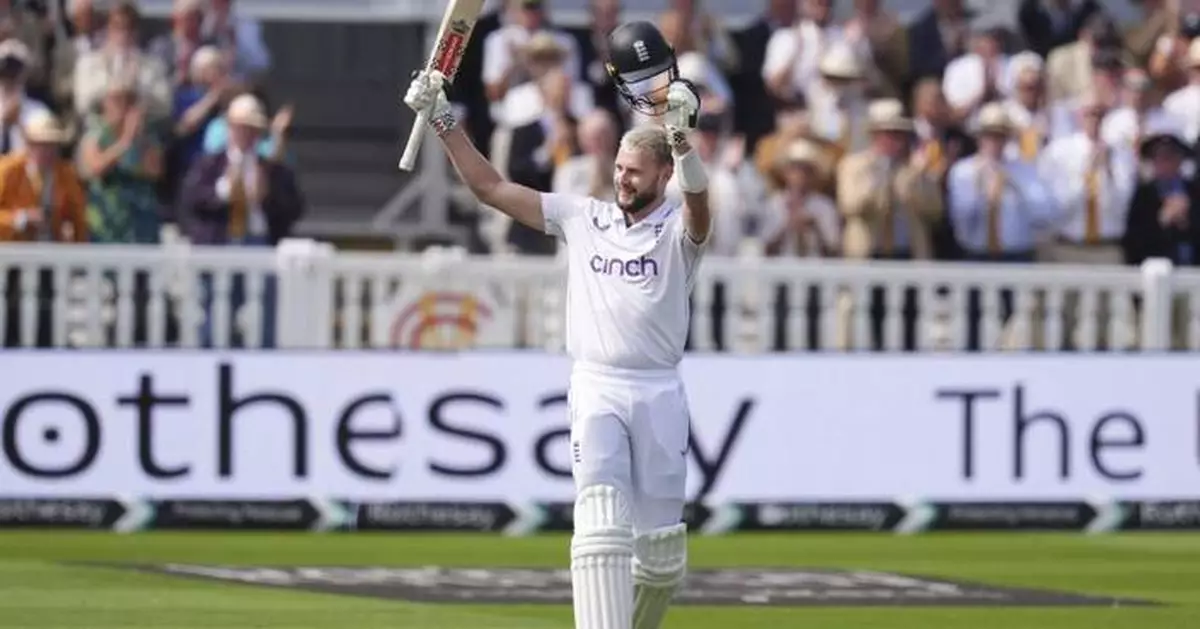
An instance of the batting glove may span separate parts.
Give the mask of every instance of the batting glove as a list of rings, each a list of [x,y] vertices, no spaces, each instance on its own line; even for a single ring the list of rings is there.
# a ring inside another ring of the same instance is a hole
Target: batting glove
[[[444,75],[436,70],[422,70],[415,75],[403,99],[405,104],[416,112],[428,112],[430,120],[435,120],[451,113],[451,107],[444,91],[445,79]]]
[[[686,139],[686,134],[696,127],[701,103],[698,91],[692,83],[685,79],[677,79],[669,84],[667,95],[667,110],[663,117],[663,123],[671,136],[673,144],[678,144],[680,140]]]

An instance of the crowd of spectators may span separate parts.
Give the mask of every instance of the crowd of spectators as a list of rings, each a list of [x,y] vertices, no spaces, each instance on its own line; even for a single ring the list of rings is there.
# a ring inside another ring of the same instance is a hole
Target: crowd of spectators
[[[0,0],[0,243],[19,241],[124,244],[155,244],[178,236],[200,245],[271,246],[290,233],[306,207],[288,158],[287,139],[294,114],[291,104],[271,109],[265,83],[272,62],[258,21],[238,14],[233,0],[176,0],[164,32],[150,32],[135,1],[52,0],[48,3]],[[37,292],[36,345],[51,345],[52,280],[49,276],[22,278],[18,268],[7,271],[5,346],[21,345],[22,291],[32,284]],[[141,272],[135,280],[139,340],[144,340],[148,277]],[[268,278],[264,287],[264,341],[273,344],[274,279]],[[201,277],[205,312],[203,338],[207,344],[211,330],[212,277]],[[244,277],[234,277],[233,311],[245,300]]]
[[[680,74],[701,87],[704,105],[695,144],[708,165],[718,227],[711,254],[908,260],[928,259],[1095,264],[1136,263],[1155,255],[1189,266],[1200,243],[1200,197],[1192,175],[1200,122],[1200,8],[1191,0],[1139,0],[1140,19],[1121,27],[1093,0],[1021,0],[1015,21],[973,14],[961,0],[933,0],[907,24],[887,12],[878,0],[845,0],[847,7],[835,7],[832,0],[766,0],[761,18],[737,31],[705,12],[702,0],[670,0],[657,25],[677,51]],[[603,67],[607,32],[623,20],[624,9],[644,9],[634,0],[590,0],[590,29],[570,31],[555,25],[550,0],[506,0],[477,26],[478,77],[460,78],[454,92],[476,141],[511,179],[537,188],[612,197],[611,170],[618,136],[635,121],[616,96]],[[492,224],[495,247],[532,254],[554,254],[556,242],[517,223]],[[848,19],[834,19],[838,8],[847,9]]]
[[[294,173],[287,164],[286,145],[293,112],[289,104],[269,113],[264,81],[272,62],[257,21],[236,14],[233,0],[176,0],[165,32],[149,32],[135,1],[53,0],[52,4],[0,0],[0,241],[51,241],[154,244],[177,230],[196,244],[272,245],[289,232],[304,208]]]

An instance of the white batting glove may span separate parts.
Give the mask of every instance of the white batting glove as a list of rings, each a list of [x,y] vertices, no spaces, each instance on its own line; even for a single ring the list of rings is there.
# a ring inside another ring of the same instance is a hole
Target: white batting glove
[[[403,99],[405,104],[416,112],[428,112],[430,120],[434,120],[450,112],[451,108],[444,91],[445,77],[439,70],[421,70],[413,79]]]
[[[668,85],[667,100],[667,111],[663,115],[663,123],[671,137],[673,144],[678,144],[680,139],[686,139],[687,133],[695,128],[700,107],[700,98],[697,89],[688,81],[684,79],[677,79]]]

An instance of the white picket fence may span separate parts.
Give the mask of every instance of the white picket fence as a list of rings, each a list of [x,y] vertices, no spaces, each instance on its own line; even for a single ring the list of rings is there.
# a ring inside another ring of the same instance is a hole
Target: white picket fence
[[[271,344],[265,330],[273,327],[276,348],[391,348],[451,349],[497,347],[562,348],[564,263],[560,260],[505,257],[475,258],[445,252],[410,255],[334,251],[329,245],[297,239],[271,249],[193,247],[183,243],[157,247],[8,244],[0,246],[0,326],[9,347],[260,347]],[[1173,269],[1168,261],[1154,260],[1139,268],[707,258],[694,293],[692,343],[695,350],[712,350],[720,337],[724,350],[749,353],[775,350],[779,333],[787,335],[783,349],[858,350],[1015,350],[1038,349],[1127,350],[1200,349],[1200,271]],[[714,302],[724,303],[724,317],[714,311]],[[776,303],[779,293],[787,294],[787,304]],[[979,343],[970,342],[975,327]]]

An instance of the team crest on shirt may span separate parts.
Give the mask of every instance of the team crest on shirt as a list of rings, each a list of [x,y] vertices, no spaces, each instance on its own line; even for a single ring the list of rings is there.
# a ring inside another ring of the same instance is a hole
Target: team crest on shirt
[[[664,230],[664,223],[657,223],[653,226],[654,236],[656,241],[660,239]]]

